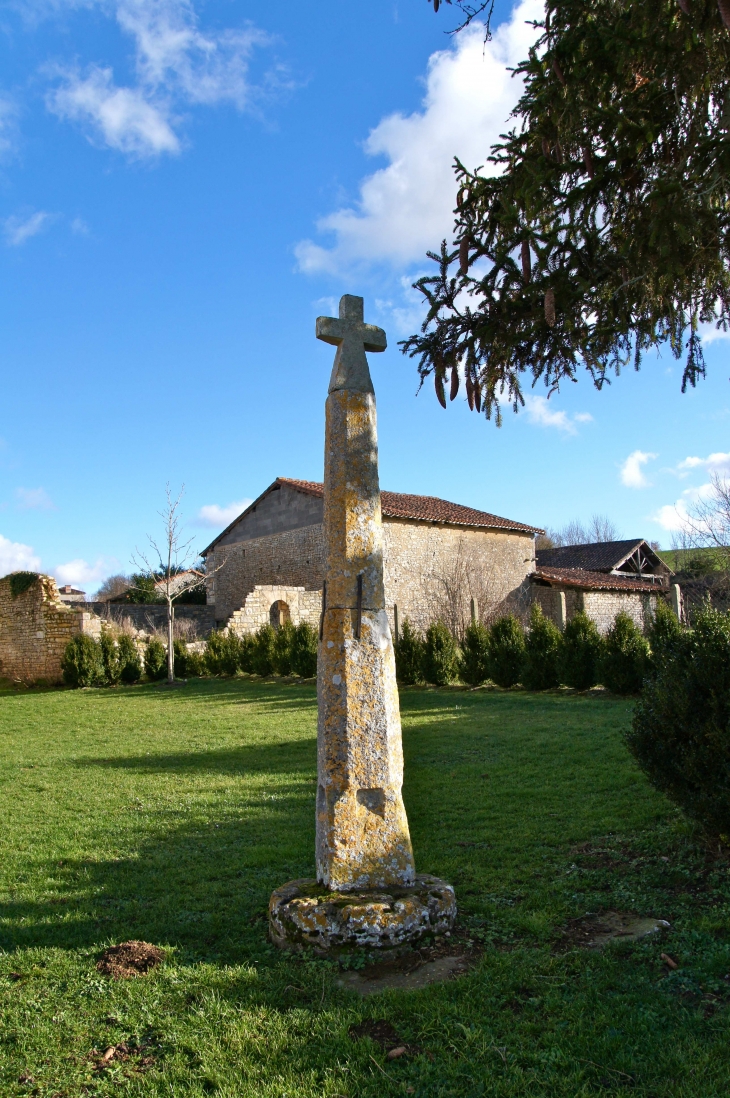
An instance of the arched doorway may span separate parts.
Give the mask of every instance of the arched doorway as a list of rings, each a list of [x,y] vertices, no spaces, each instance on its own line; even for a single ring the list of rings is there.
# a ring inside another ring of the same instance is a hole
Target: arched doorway
[[[273,627],[277,629],[286,622],[291,621],[291,615],[289,605],[283,600],[277,600],[271,605],[270,612],[270,622]]]

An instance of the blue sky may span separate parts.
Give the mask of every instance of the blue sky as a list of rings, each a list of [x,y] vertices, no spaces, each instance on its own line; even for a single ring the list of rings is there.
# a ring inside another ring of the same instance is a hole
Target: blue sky
[[[722,338],[707,343],[708,379],[683,397],[680,368],[668,352],[596,394],[587,378],[546,402],[544,390],[530,392],[527,408],[498,430],[457,401],[443,412],[429,389],[416,398],[417,373],[396,347],[419,323],[422,309],[410,283],[429,266],[424,253],[451,232],[454,194],[450,164],[454,153],[475,167],[501,131],[519,90],[506,69],[524,54],[532,33],[524,20],[540,11],[536,0],[515,9],[497,0],[495,41],[484,49],[480,30],[451,39],[452,11],[417,0],[272,5],[218,0],[6,0],[0,19],[0,218],[2,401],[0,408],[0,574],[17,567],[41,568],[90,591],[111,571],[128,571],[132,553],[158,525],[166,482],[185,487],[184,516],[201,549],[229,520],[236,506],[257,495],[276,475],[322,479],[323,406],[333,351],[314,339],[314,321],[346,292],[364,295],[367,319],[387,329],[389,350],[370,359],[379,408],[381,484],[391,490],[436,495],[537,525],[559,525],[597,512],[609,515],[624,536],[645,536],[669,545],[679,510],[702,492],[712,471],[730,472],[730,344]]]

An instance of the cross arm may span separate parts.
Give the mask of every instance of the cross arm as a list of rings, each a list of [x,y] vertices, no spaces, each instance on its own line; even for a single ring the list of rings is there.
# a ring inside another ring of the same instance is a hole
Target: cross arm
[[[316,321],[316,337],[325,342],[335,346],[339,345],[343,341],[345,334],[345,326],[342,321],[336,318],[320,316]]]

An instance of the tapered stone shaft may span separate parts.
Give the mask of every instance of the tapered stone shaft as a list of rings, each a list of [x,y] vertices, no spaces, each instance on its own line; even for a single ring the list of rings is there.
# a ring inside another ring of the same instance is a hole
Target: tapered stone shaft
[[[346,295],[340,300],[340,318],[318,318],[317,337],[338,346],[326,404],[324,519],[326,550],[326,579],[318,660],[318,779],[316,849],[318,881],[335,891],[412,885],[415,877],[412,849],[401,791],[403,775],[402,741],[393,647],[385,606],[383,575],[383,539],[378,472],[376,406],[365,351],[382,351],[386,345],[385,332],[363,322],[363,299]]]

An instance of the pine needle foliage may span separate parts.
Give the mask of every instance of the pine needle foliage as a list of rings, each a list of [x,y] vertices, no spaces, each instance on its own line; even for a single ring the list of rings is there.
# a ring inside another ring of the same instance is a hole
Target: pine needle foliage
[[[647,680],[635,712],[632,728],[626,737],[629,748],[652,783],[709,832],[730,842],[730,616],[707,607],[696,615],[692,630],[684,630],[676,636],[656,674]]]
[[[529,629],[525,641],[525,656],[522,675],[522,682],[526,689],[538,691],[558,687],[560,680],[559,665],[562,642],[561,632],[552,620],[545,617],[539,604],[534,602],[531,608]]]
[[[506,688],[516,685],[521,679],[525,656],[525,640],[522,627],[518,619],[513,615],[506,615],[494,621],[490,628],[489,645],[489,678],[499,686]]]
[[[591,689],[598,682],[602,648],[602,641],[595,624],[583,611],[579,611],[567,622],[563,634],[563,641],[560,656],[560,679],[566,685],[580,691]]]
[[[473,686],[478,686],[489,678],[489,631],[481,622],[470,622],[465,631],[461,649],[461,655],[459,671],[460,678],[466,683]]]
[[[515,411],[524,403],[523,384],[541,382],[552,392],[585,367],[598,389],[631,361],[637,370],[646,352],[667,342],[676,358],[684,358],[683,391],[706,373],[697,326],[712,321],[725,331],[730,317],[730,141],[730,2],[721,0],[548,0],[539,40],[515,71],[524,81],[524,92],[514,112],[516,123],[476,171],[456,161],[455,242],[430,255],[439,271],[416,282],[429,307],[420,333],[403,342],[404,352],[417,359],[421,382],[433,375],[438,399],[445,408],[444,382],[450,379],[452,400],[464,381],[470,408],[501,421],[499,404],[510,403]]]

